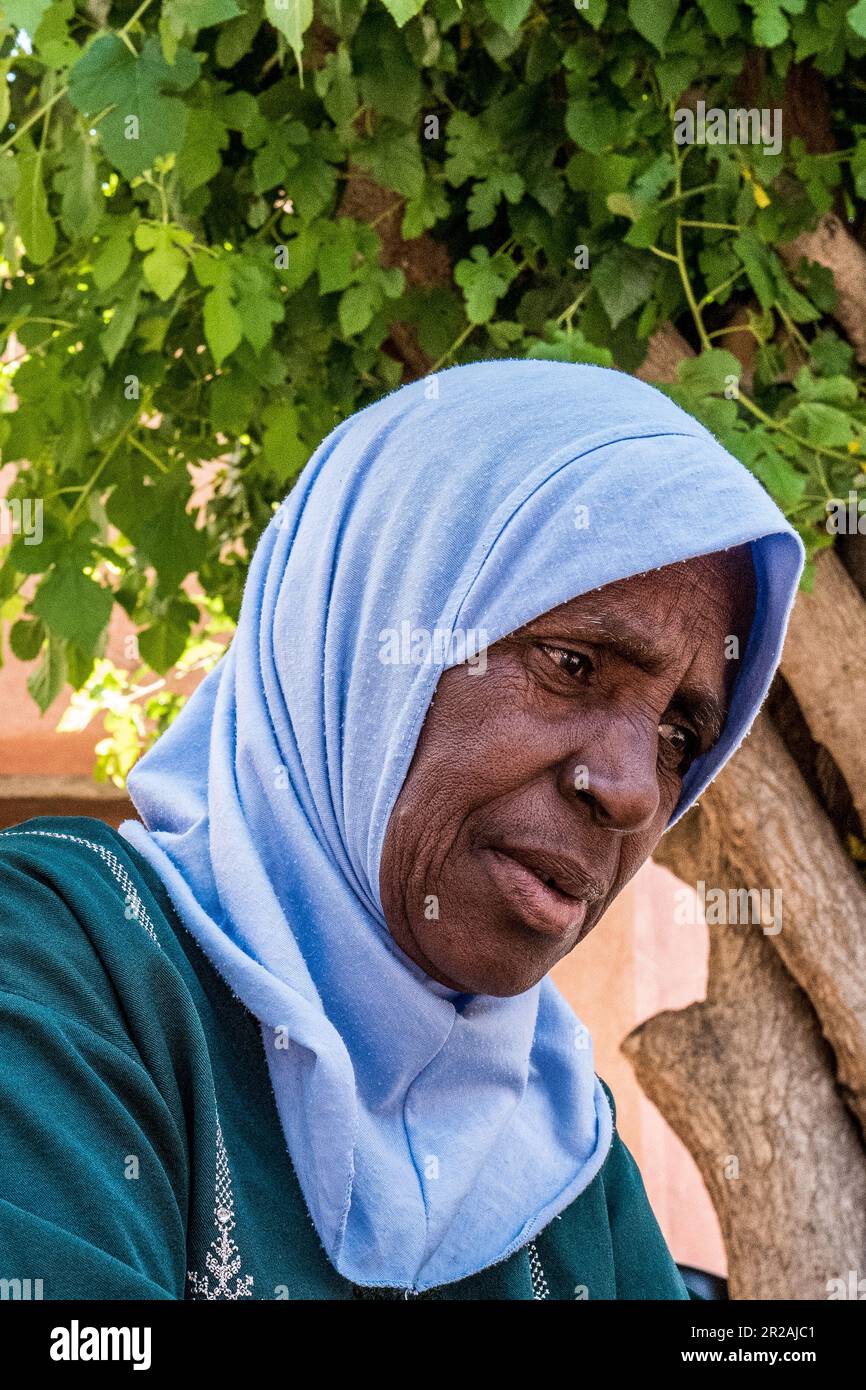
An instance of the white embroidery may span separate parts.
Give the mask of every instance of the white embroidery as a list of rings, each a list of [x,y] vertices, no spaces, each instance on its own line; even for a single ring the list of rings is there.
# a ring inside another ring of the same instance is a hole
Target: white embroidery
[[[250,1296],[254,1277],[248,1274],[236,1279],[234,1291],[230,1287],[230,1282],[240,1271],[242,1262],[236,1245],[229,1234],[236,1224],[234,1217],[234,1200],[229,1163],[218,1114],[216,1118],[216,1168],[214,1220],[219,1234],[211,1243],[206,1259],[206,1266],[217,1282],[211,1292],[209,1277],[188,1271],[187,1280],[191,1282],[195,1297],[213,1300],[222,1298],[233,1299]],[[9,830],[1,833],[3,837],[42,837],[68,841],[82,845],[94,852],[103,860],[123,890],[127,907],[126,916],[139,922],[157,946],[161,948],[153,923],[128,873],[113,853],[97,842],[60,832]]]
[[[51,838],[68,841],[82,845],[94,852],[104,861],[124,892],[128,918],[139,921],[156,944],[160,945],[154,926],[133,883],[125,869],[113,853],[97,842],[59,832],[31,831],[20,831],[15,830],[2,832],[4,837],[22,837],[29,836]]]
[[[535,1241],[530,1241],[527,1247],[529,1257],[530,1275],[534,1301],[550,1298],[549,1289]]]
[[[252,1296],[253,1276],[249,1274],[239,1277],[242,1261],[236,1244],[230,1234],[236,1224],[234,1216],[234,1201],[229,1164],[220,1124],[217,1117],[216,1140],[217,1163],[216,1170],[216,1202],[214,1210],[214,1221],[218,1234],[211,1243],[205,1262],[209,1275],[202,1276],[190,1270],[186,1276],[191,1286],[193,1298],[212,1300],[224,1299],[233,1300]],[[215,1284],[211,1290],[209,1274],[214,1276]]]

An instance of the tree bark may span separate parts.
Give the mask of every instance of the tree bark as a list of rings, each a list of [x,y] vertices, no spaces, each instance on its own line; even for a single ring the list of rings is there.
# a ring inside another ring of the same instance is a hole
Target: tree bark
[[[781,670],[793,691],[813,738],[829,751],[844,778],[861,821],[866,826],[866,737],[863,726],[866,692],[866,607],[853,579],[833,552],[828,550],[818,557],[816,581],[812,594],[800,592],[794,608],[783,653]]]
[[[710,981],[706,1000],[679,1012],[662,1013],[637,1028],[622,1044],[641,1085],[694,1156],[718,1214],[728,1258],[729,1295],[734,1299],[827,1299],[833,1278],[847,1281],[848,1271],[861,1271],[866,1243],[866,1165],[860,1137],[833,1079],[833,1058],[807,997],[796,985],[760,927],[717,926],[710,929]],[[726,862],[722,837],[706,818],[702,803],[665,840],[662,861],[693,880],[706,873],[719,888],[739,887],[738,875]]]
[[[837,302],[832,314],[844,331],[859,363],[866,364],[866,251],[848,231],[839,217],[831,211],[823,217],[814,230],[802,233],[786,246],[779,247],[780,253],[789,267],[794,268],[803,257],[828,268],[833,272],[837,295]]]
[[[676,382],[678,365],[684,358],[695,355],[693,349],[679,331],[672,324],[667,323],[655,331],[648,340],[648,350],[643,362],[634,374],[640,379],[649,383],[672,384]]]
[[[866,1153],[861,1135],[866,1134],[866,887],[767,714],[762,714],[741,749],[703,796],[700,804],[660,845],[654,858],[694,887],[700,881],[727,894],[750,888],[778,894],[766,904],[781,907],[781,931],[767,916],[765,928],[727,911],[727,924],[710,926],[709,982],[706,1000],[679,1013],[663,1013],[635,1030],[622,1044],[641,1084],[695,1157],[717,1210],[728,1255],[730,1294],[736,1298],[827,1298],[828,1282],[860,1269],[866,1255]]]

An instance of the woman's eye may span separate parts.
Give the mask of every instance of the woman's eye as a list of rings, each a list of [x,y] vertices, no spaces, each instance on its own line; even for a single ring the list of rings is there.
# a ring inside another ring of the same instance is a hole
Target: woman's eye
[[[584,654],[573,650],[549,646],[544,646],[543,650],[559,669],[571,676],[578,676],[587,675],[594,669],[591,658]]]
[[[679,765],[684,768],[694,759],[698,750],[698,738],[694,731],[687,726],[670,723],[661,723],[659,727],[659,734],[669,745],[672,751],[677,757]]]

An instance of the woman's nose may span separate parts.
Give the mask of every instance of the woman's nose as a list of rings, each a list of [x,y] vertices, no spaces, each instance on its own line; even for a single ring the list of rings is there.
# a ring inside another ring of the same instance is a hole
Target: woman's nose
[[[570,801],[577,799],[589,805],[596,823],[618,833],[633,834],[646,830],[656,818],[660,803],[660,790],[658,772],[658,727],[625,719],[599,733],[588,748],[585,741],[581,751],[563,762],[559,780],[559,792]]]

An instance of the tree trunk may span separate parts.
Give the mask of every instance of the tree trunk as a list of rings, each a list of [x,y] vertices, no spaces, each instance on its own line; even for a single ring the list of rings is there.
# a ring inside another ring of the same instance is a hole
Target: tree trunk
[[[840,557],[829,551],[819,557],[814,591],[798,595],[782,660],[783,689],[777,686],[755,729],[691,814],[661,842],[655,858],[694,888],[699,882],[725,894],[726,911],[717,925],[709,913],[710,959],[707,998],[682,1012],[661,1014],[636,1029],[622,1044],[642,1086],[695,1157],[718,1214],[729,1261],[729,1287],[732,1298],[826,1298],[866,1271],[866,884],[848,849],[862,846],[866,806],[866,622],[864,546],[860,537],[848,538]],[[742,921],[748,889],[765,890],[767,906],[779,906],[781,924]]]
[[[642,1086],[694,1156],[717,1211],[728,1256],[730,1296],[735,1299],[827,1299],[835,1278],[846,1282],[849,1270],[860,1271],[866,1246],[866,1163],[859,1131],[834,1080],[834,1059],[809,998],[788,972],[775,943],[789,931],[788,905],[778,939],[764,934],[760,926],[717,925],[710,928],[710,972],[707,999],[682,1011],[661,1014],[636,1029],[622,1045]],[[747,780],[738,757],[690,814],[665,839],[658,859],[693,883],[702,877],[721,890],[741,887],[742,870],[729,859],[725,799],[715,789],[722,781],[745,815],[738,828],[760,845],[765,842],[750,795],[759,788]],[[754,754],[752,760],[760,782],[764,764]],[[790,864],[792,880],[801,870],[795,858]],[[809,924],[805,917],[798,922],[805,933]]]

